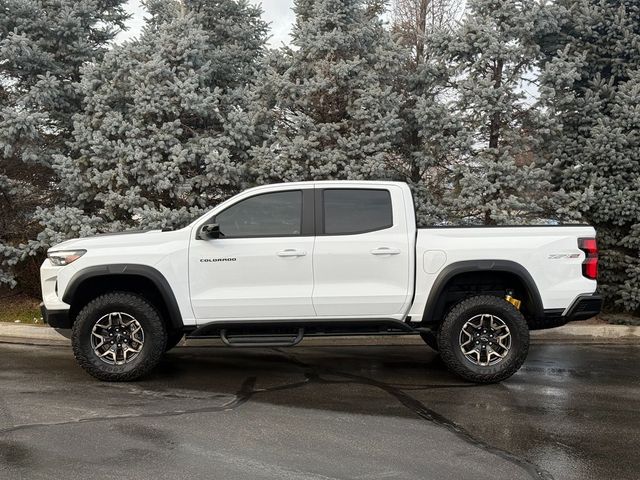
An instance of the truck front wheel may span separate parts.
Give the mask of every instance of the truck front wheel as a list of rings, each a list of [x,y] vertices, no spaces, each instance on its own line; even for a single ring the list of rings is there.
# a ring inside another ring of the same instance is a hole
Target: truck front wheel
[[[130,381],[144,376],[158,364],[165,350],[167,339],[166,329],[160,316],[153,304],[141,296],[125,292],[115,292],[102,295],[89,302],[79,313],[72,329],[72,345],[75,358],[83,369],[96,378],[106,381]]]
[[[438,333],[438,345],[442,359],[450,370],[467,380],[477,383],[494,383],[507,379],[520,368],[527,356],[529,344],[529,331],[525,318],[512,304],[499,297],[488,295],[466,298],[451,309],[440,326]]]

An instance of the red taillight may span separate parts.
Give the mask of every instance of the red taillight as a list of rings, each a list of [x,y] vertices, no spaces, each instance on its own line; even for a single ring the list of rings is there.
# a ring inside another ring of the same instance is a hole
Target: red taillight
[[[578,241],[578,245],[581,250],[585,252],[586,257],[582,264],[582,272],[585,277],[595,280],[598,274],[598,252],[597,243],[595,238],[580,238]]]

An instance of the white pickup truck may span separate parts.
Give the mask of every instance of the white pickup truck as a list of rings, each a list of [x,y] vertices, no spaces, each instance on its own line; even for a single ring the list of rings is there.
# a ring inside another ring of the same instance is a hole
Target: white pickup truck
[[[150,371],[182,337],[219,338],[230,346],[294,346],[305,336],[334,335],[418,334],[439,353],[449,369],[468,380],[480,383],[499,382],[515,373],[527,357],[530,329],[547,328],[591,317],[600,311],[602,300],[595,292],[598,257],[594,229],[588,226],[544,226],[417,229],[411,192],[406,184],[393,182],[331,181],[268,185],[249,189],[224,202],[185,228],[172,231],[127,232],[69,240],[50,248],[41,269],[43,319],[54,328],[71,330],[73,350],[80,365],[100,380],[121,381],[136,379]]]

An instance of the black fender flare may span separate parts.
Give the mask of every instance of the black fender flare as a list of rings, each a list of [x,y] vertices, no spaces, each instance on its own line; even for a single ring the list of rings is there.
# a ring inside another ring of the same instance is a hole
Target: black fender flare
[[[517,262],[506,260],[471,260],[456,262],[448,265],[440,272],[433,285],[429,294],[423,315],[423,320],[433,319],[435,315],[445,313],[437,311],[438,301],[443,293],[445,288],[451,279],[460,274],[474,272],[504,272],[514,274],[521,280],[528,291],[531,298],[532,306],[532,314],[535,319],[544,316],[544,312],[542,300],[536,284],[531,275],[526,268]]]
[[[87,267],[75,273],[68,283],[61,301],[71,305],[76,294],[81,285],[89,279],[104,276],[116,276],[120,275],[135,276],[140,276],[150,280],[160,293],[165,303],[169,318],[168,319],[172,328],[183,331],[184,327],[181,314],[175,296],[171,287],[162,273],[156,269],[147,265],[133,264],[107,264]]]

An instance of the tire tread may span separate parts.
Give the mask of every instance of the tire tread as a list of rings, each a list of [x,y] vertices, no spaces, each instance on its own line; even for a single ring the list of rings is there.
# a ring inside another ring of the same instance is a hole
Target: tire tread
[[[154,306],[145,297],[129,292],[110,292],[97,297],[86,304],[80,311],[72,328],[72,345],[74,356],[81,367],[91,375],[100,380],[114,382],[125,382],[135,380],[147,374],[156,367],[165,351],[167,336],[166,330],[160,315]],[[158,335],[160,339],[150,343],[151,348],[147,350],[135,369],[127,371],[117,371],[117,367],[105,364],[104,367],[99,368],[91,361],[82,347],[80,339],[85,322],[91,322],[92,313],[114,303],[128,305],[139,310],[159,328],[158,332],[145,332],[145,337],[152,334]]]
[[[491,295],[478,295],[463,300],[454,306],[448,313],[438,329],[438,344],[441,357],[446,366],[454,373],[471,382],[482,384],[497,383],[510,377],[521,367],[527,357],[529,345],[529,332],[526,320],[520,311],[508,302],[499,297]],[[475,372],[461,363],[448,340],[454,334],[457,339],[458,332],[454,332],[455,321],[469,309],[484,306],[501,309],[507,314],[513,317],[519,338],[522,339],[522,346],[517,352],[507,368],[495,373],[483,374]]]

